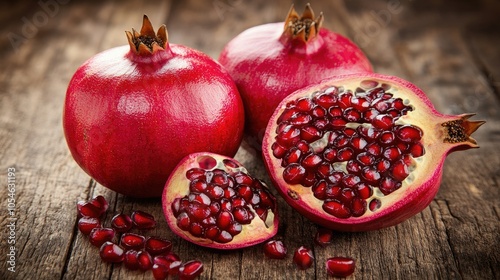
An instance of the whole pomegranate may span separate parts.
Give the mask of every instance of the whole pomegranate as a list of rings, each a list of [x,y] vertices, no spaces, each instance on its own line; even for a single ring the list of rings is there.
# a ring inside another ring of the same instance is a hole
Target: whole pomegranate
[[[371,64],[363,53],[355,44],[345,37],[322,27],[323,13],[316,18],[309,4],[307,4],[302,16],[298,15],[292,5],[285,22],[273,23],[256,26],[244,31],[229,42],[220,54],[219,61],[228,71],[236,83],[244,102],[246,118],[246,133],[245,140],[260,151],[262,140],[267,123],[277,105],[285,97],[296,90],[336,75],[360,72],[372,71]]]
[[[373,230],[397,224],[420,212],[431,202],[439,188],[444,160],[450,152],[479,147],[471,135],[484,121],[470,121],[471,114],[455,116],[438,113],[425,94],[413,84],[396,77],[370,73],[340,76],[295,92],[281,102],[271,118],[263,141],[263,155],[267,169],[278,191],[291,206],[313,221],[325,227],[343,231],[360,231]]]
[[[148,18],[144,16],[143,25],[140,33],[134,30],[127,32],[129,46],[117,47],[100,53],[91,58],[78,68],[67,89],[63,118],[65,136],[71,153],[78,164],[94,179],[106,187],[128,196],[139,197],[159,197],[168,176],[178,162],[186,155],[194,152],[207,151],[233,156],[239,147],[243,135],[244,115],[242,102],[234,82],[221,65],[203,53],[181,45],[170,44],[167,39],[166,27],[162,25],[156,34]]]
[[[246,169],[234,159],[211,153],[196,153],[187,156],[181,161],[172,173],[165,186],[162,201],[164,215],[171,230],[182,238],[199,245],[212,248],[223,249],[233,249],[246,247],[260,243],[274,236],[278,229],[278,217],[276,201],[263,182],[249,175]]]

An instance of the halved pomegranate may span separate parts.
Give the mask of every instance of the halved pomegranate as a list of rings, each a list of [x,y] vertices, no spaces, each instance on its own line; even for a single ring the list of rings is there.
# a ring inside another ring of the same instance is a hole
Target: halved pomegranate
[[[224,156],[210,153],[194,153],[184,158],[173,171],[165,186],[162,201],[164,215],[171,230],[181,237],[196,244],[207,247],[222,249],[233,249],[247,247],[264,241],[274,236],[278,228],[277,202],[263,182],[250,176],[245,168],[235,160]]]
[[[484,122],[468,120],[473,114],[454,116],[438,113],[425,94],[413,84],[396,77],[377,74],[364,73],[337,77],[295,92],[282,101],[269,122],[263,144],[263,154],[267,169],[276,187],[288,203],[305,216],[322,226],[341,231],[360,231],[373,230],[397,224],[421,211],[431,202],[439,188],[444,160],[449,152],[478,147],[477,142],[469,136]]]

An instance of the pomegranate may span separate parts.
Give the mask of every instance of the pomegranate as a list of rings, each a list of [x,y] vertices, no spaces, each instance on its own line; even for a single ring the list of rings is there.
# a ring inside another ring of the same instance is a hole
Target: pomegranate
[[[355,269],[355,260],[351,258],[345,257],[333,257],[326,260],[326,268],[329,275],[336,277],[340,277],[344,278],[354,273]]]
[[[231,249],[247,247],[267,240],[276,234],[278,227],[277,203],[274,197],[269,191],[263,182],[248,175],[246,169],[235,160],[224,156],[210,153],[195,153],[184,158],[174,170],[166,183],[162,199],[163,212],[171,230],[181,237],[196,244],[207,247],[222,249]]]
[[[142,31],[126,32],[129,45],[114,48],[95,55],[78,68],[71,80],[67,90],[63,116],[63,127],[69,149],[76,162],[95,180],[106,187],[122,194],[135,197],[159,197],[170,173],[178,162],[186,155],[195,152],[208,151],[233,156],[239,147],[242,138],[244,121],[243,103],[236,87],[230,76],[221,65],[203,53],[181,45],[168,43],[165,24],[161,26],[156,34],[148,18],[144,16]]]
[[[322,226],[341,231],[362,231],[379,229],[397,224],[418,213],[430,203],[439,188],[444,160],[450,152],[479,147],[471,135],[484,121],[470,121],[471,114],[455,116],[438,113],[425,94],[413,84],[396,77],[370,73],[340,76],[295,92],[281,102],[269,122],[263,144],[263,155],[267,169],[275,186],[287,202],[302,214]]]
[[[300,17],[292,5],[285,22],[271,23],[253,27],[243,32],[229,42],[220,54],[219,61],[228,71],[237,85],[244,102],[246,118],[246,141],[260,151],[266,125],[274,110],[281,100],[294,91],[332,76],[342,74],[372,71],[371,64],[363,53],[355,44],[345,37],[322,27],[323,15],[315,16],[311,7],[308,3]]]

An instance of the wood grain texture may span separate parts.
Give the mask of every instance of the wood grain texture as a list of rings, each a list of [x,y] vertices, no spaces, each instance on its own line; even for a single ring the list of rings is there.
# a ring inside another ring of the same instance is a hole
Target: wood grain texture
[[[278,197],[281,225],[277,237],[287,245],[290,253],[284,261],[264,259],[260,245],[245,249],[225,252],[198,247],[176,237],[166,226],[158,199],[131,199],[115,193],[95,183],[76,165],[66,147],[61,122],[62,108],[66,87],[75,69],[89,57],[103,50],[126,43],[124,31],[140,27],[143,14],[147,14],[155,26],[166,22],[170,42],[196,48],[216,59],[226,42],[250,26],[284,20],[291,1],[194,0],[184,1],[67,1],[52,7],[53,12],[31,29],[25,24],[46,11],[36,2],[22,1],[0,4],[0,144],[0,226],[2,230],[0,246],[0,279],[152,279],[152,273],[132,272],[122,266],[104,264],[99,260],[98,251],[76,229],[76,202],[102,193],[111,203],[103,223],[108,224],[115,213],[143,210],[155,215],[159,227],[148,233],[173,240],[173,250],[185,260],[196,258],[202,260],[206,268],[200,279],[328,279],[324,265],[327,258],[334,256],[351,256],[357,260],[357,272],[349,279],[500,279],[500,152],[496,146],[500,141],[500,56],[498,51],[500,28],[497,18],[500,5],[492,0],[468,1],[410,1],[312,1],[315,12],[325,14],[324,26],[349,37],[364,50],[378,72],[401,76],[421,87],[441,112],[451,114],[475,112],[488,122],[474,135],[482,148],[450,155],[446,161],[441,188],[433,202],[421,213],[395,227],[364,233],[335,233],[333,244],[325,248],[314,246],[312,239],[317,227],[292,210],[282,199]],[[16,168],[16,273],[7,270],[6,187],[8,167]],[[271,185],[260,157],[243,143],[236,157],[253,173]],[[312,247],[316,258],[313,268],[304,271],[297,270],[291,260],[293,250],[302,245]],[[307,1],[294,1],[297,10],[301,11]],[[12,44],[13,33],[25,38]]]

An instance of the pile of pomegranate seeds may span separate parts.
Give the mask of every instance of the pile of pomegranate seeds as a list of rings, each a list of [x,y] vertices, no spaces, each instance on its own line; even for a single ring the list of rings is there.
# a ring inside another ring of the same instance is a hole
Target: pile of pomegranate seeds
[[[142,211],[134,211],[130,216],[123,213],[118,214],[113,217],[111,223],[111,227],[102,227],[100,218],[108,210],[108,203],[103,196],[96,196],[89,202],[81,201],[77,203],[78,216],[80,217],[78,223],[78,228],[82,234],[88,236],[90,243],[99,248],[99,255],[104,262],[113,263],[124,263],[126,269],[147,271],[152,270],[154,278],[158,280],[165,279],[177,276],[181,279],[189,280],[198,277],[203,271],[203,264],[197,260],[191,260],[183,263],[177,254],[171,253],[172,243],[168,240],[153,236],[149,237],[129,232],[134,228],[141,230],[152,229],[156,227],[156,222],[153,216]]]
[[[219,243],[227,243],[232,241],[234,236],[238,235],[242,230],[244,225],[250,224],[256,215],[266,223],[268,219],[268,213],[275,209],[275,199],[261,181],[253,178],[249,175],[240,171],[231,174],[221,169],[207,170],[200,168],[191,168],[185,173],[190,182],[189,188],[190,193],[182,198],[178,198],[171,204],[172,211],[177,220],[177,226],[181,229],[190,233],[195,237],[206,238]],[[224,165],[235,166],[234,162],[225,160]]]
[[[277,121],[277,135],[272,147],[274,157],[281,160],[283,171],[283,179],[289,184],[300,184],[311,189],[315,197],[323,202],[322,208],[327,213],[335,217],[343,219],[362,216],[368,211],[377,211],[381,206],[381,201],[372,196],[377,193],[388,195],[401,187],[402,183],[409,175],[414,165],[414,159],[426,153],[421,142],[423,131],[414,125],[400,124],[396,121],[414,108],[401,99],[393,97],[387,84],[367,90],[358,87],[355,92],[339,87],[329,87],[312,95],[289,102]]]

